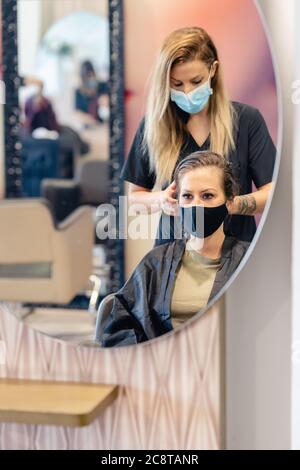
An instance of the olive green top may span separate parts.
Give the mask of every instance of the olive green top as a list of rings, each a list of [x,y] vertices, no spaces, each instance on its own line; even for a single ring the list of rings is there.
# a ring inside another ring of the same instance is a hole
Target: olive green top
[[[188,241],[182,258],[181,263],[176,275],[171,304],[171,318],[173,327],[175,328],[186,321],[207,304],[220,263],[220,258],[213,259],[203,256],[198,252],[190,247],[189,241]]]

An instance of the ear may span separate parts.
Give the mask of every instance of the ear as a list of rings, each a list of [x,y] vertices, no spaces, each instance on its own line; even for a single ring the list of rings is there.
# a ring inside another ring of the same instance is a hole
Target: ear
[[[211,78],[213,78],[214,77],[216,72],[219,65],[219,63],[216,59],[216,61],[214,61],[211,67]]]

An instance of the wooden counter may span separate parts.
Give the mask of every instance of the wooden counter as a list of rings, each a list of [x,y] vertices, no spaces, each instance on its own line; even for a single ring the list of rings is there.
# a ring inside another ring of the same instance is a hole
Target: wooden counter
[[[76,382],[37,381],[33,380],[9,379],[0,379],[0,421],[27,424],[35,424],[65,426],[85,426],[89,424],[94,420],[117,398],[118,386],[114,385],[106,385]]]

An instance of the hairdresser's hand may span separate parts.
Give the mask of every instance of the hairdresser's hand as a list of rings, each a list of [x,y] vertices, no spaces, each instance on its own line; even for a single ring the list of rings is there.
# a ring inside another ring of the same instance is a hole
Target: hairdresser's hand
[[[226,204],[229,215],[235,215],[240,214],[239,209],[239,201],[240,197],[239,196],[235,196],[233,199],[229,200],[227,200]]]
[[[179,210],[178,201],[175,197],[176,193],[176,183],[173,181],[165,190],[161,191],[160,192],[159,200],[160,202],[160,207],[163,211],[165,214],[174,216],[178,214]]]

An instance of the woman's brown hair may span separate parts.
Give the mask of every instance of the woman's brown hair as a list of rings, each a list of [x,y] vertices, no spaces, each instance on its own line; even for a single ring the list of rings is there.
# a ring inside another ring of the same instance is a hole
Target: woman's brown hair
[[[183,175],[192,170],[202,167],[212,166],[220,169],[223,173],[223,188],[226,199],[230,200],[234,198],[239,192],[237,183],[234,177],[231,164],[227,159],[220,155],[216,153],[209,151],[197,151],[192,153],[179,162],[174,172],[174,180],[176,184],[177,190],[179,194],[180,185]]]

